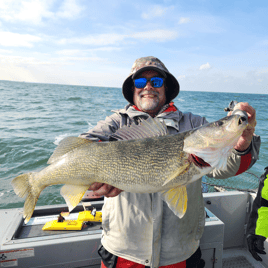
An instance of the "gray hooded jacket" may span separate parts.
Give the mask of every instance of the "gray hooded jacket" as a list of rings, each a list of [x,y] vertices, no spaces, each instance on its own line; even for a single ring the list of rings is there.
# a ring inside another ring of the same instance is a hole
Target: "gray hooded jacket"
[[[115,255],[147,266],[156,267],[182,262],[191,256],[197,249],[203,232],[205,221],[205,216],[201,185],[201,179],[187,185],[188,205],[186,213],[182,219],[178,218],[168,207],[158,193],[148,194],[142,194],[123,192],[119,195],[113,198],[105,198],[103,210],[103,227],[102,244],[109,252]],[[148,114],[137,110],[128,104],[124,109],[118,110],[104,120],[99,122],[97,126],[87,132],[79,136],[97,141],[108,141],[110,135],[120,128],[126,125],[137,124],[139,118],[149,118]],[[178,110],[175,111],[175,106],[166,105],[156,117],[161,120],[164,120],[170,134],[187,131],[207,123],[206,118],[188,113],[183,113]],[[260,144],[260,140],[258,136],[254,136],[251,146],[246,152],[240,153],[234,150],[228,161],[228,170],[224,172],[214,171],[209,175],[218,178],[225,178],[236,175],[239,170],[246,171],[241,169],[243,165],[243,155],[250,155],[250,162],[245,168],[251,167],[256,161],[258,156]]]

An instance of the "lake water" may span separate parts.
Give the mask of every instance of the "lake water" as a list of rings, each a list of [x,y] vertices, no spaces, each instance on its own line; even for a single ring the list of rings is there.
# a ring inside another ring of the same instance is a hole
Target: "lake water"
[[[0,208],[23,207],[24,201],[16,196],[11,185],[11,180],[20,174],[28,172],[40,170],[45,167],[48,159],[61,139],[67,136],[77,136],[91,128],[100,120],[111,114],[111,110],[122,108],[128,103],[123,97],[120,88],[111,88],[31,83],[0,81],[0,98],[1,102],[0,109]],[[174,104],[183,112],[190,112],[204,116],[210,121],[218,120],[227,114],[222,110],[233,100],[250,103],[256,110],[257,116],[256,134],[261,135],[262,143],[259,159],[250,171],[260,177],[268,163],[268,126],[267,113],[268,95],[212,92],[191,92],[181,91]],[[61,185],[47,187],[42,193],[36,205],[43,205],[65,203],[59,192]],[[236,187],[249,188],[256,188],[258,184],[258,179],[248,173],[226,180],[220,180],[219,184],[224,183],[237,184]]]

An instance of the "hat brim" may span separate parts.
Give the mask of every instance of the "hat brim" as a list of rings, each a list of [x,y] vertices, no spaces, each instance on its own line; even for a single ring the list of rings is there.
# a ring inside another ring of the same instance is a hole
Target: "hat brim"
[[[174,98],[176,98],[179,93],[180,89],[180,86],[177,80],[171,73],[163,71],[156,67],[151,66],[147,66],[140,69],[132,75],[129,76],[124,82],[122,87],[122,91],[123,95],[128,102],[133,105],[134,105],[133,100],[133,88],[134,90],[133,78],[135,78],[141,73],[147,70],[154,70],[158,72],[164,76],[165,78],[166,85],[167,89],[166,94],[166,103],[170,103]]]

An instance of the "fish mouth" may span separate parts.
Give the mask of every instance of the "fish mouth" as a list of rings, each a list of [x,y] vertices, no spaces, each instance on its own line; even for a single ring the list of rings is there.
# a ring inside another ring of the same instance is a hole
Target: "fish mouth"
[[[245,129],[247,127],[248,123],[248,118],[246,116],[232,115],[235,116],[239,116],[235,121],[235,123],[231,121],[227,124],[226,129],[227,131],[234,132],[237,128],[240,129]],[[216,126],[221,126],[223,123],[221,125],[221,123],[218,125]]]
[[[189,161],[194,163],[196,166],[200,168],[211,167],[211,165],[203,160],[203,159],[193,154],[190,154],[188,158]]]

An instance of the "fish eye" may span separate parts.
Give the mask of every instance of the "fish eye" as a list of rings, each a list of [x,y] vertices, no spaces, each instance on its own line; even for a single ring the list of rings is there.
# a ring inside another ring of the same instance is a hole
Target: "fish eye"
[[[223,125],[223,121],[218,121],[214,123],[216,124],[214,125],[218,126],[222,126]]]
[[[241,116],[238,121],[238,125],[242,125],[243,123],[243,122],[247,121],[246,117]]]

